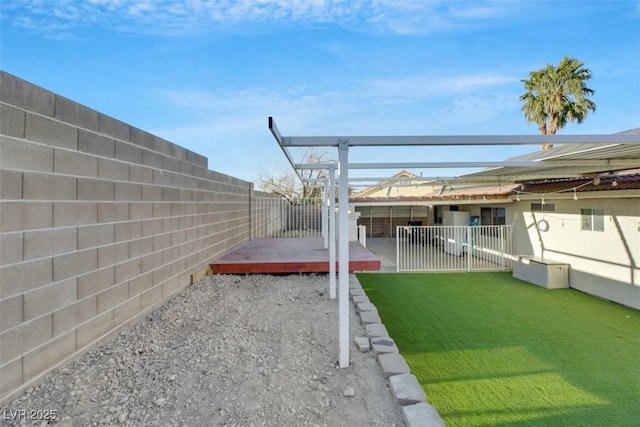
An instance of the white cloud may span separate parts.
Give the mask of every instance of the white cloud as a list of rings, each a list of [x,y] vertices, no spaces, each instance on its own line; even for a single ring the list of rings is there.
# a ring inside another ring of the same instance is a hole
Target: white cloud
[[[493,90],[519,81],[519,79],[511,76],[496,74],[482,73],[478,74],[451,76],[427,75],[412,76],[407,78],[397,79],[378,80],[369,82],[365,90],[374,93],[379,97],[383,97],[398,102],[412,102],[418,99],[433,98],[441,98],[471,94],[486,90]]]
[[[508,2],[489,2],[453,3],[442,1],[406,0],[371,0],[365,1],[333,0],[111,0],[59,0],[53,1],[31,0],[3,0],[3,7],[11,23],[20,26],[20,19],[29,16],[40,25],[31,30],[38,28],[44,33],[61,24],[73,26],[79,29],[89,24],[120,31],[175,35],[199,33],[206,31],[247,29],[247,24],[257,25],[267,29],[275,25],[336,25],[356,31],[370,30],[375,31],[382,30],[405,34],[425,33],[459,27],[459,20],[468,23],[469,19],[484,20],[504,15],[509,8]]]
[[[473,3],[466,7],[463,6],[466,4],[459,4],[453,3],[450,9],[451,16],[456,18],[475,19],[480,19],[499,18],[503,16],[507,13],[506,2],[495,2],[497,3],[481,4],[477,5]]]
[[[391,127],[398,132],[404,131],[425,132],[425,122],[433,129],[445,131],[452,128],[485,122],[509,110],[518,110],[517,99],[510,84],[518,80],[507,76],[487,74],[441,77],[420,76],[407,79],[365,82],[350,89],[316,92],[312,89],[304,87],[281,90],[269,90],[261,88],[225,89],[210,91],[188,90],[163,90],[159,92],[162,98],[173,107],[186,111],[194,118],[193,127],[180,129],[178,133],[188,133],[201,135],[207,132],[240,132],[265,125],[268,116],[285,117],[289,134],[310,133],[380,133]]]
[[[168,103],[169,109],[180,110],[191,118],[189,123],[151,130],[168,139],[187,146],[209,157],[212,167],[228,171],[232,165],[235,174],[250,179],[253,172],[240,160],[252,156],[252,167],[270,168],[284,158],[267,130],[267,118],[273,115],[284,135],[462,134],[497,133],[496,129],[506,129],[513,121],[522,122],[516,90],[512,84],[516,79],[507,75],[482,73],[453,76],[414,76],[401,79],[366,81],[347,89],[326,91],[305,87],[281,89],[250,87],[241,89],[223,88],[208,91],[194,90],[159,90],[160,102]],[[224,155],[224,164],[217,165],[214,161]]]
[[[128,14],[134,17],[141,16],[145,13],[151,11],[153,7],[151,2],[135,2],[137,3],[130,4],[126,10]]]

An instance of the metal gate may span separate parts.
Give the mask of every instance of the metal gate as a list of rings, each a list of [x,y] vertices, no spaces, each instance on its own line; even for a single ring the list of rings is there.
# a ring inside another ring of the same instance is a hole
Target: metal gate
[[[500,271],[511,270],[515,258],[513,254],[513,226],[502,225],[498,226],[398,226],[396,230],[396,243],[397,271]]]

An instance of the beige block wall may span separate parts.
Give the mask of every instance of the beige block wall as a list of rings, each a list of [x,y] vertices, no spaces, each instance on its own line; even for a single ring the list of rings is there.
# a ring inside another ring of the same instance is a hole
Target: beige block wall
[[[252,184],[208,169],[205,157],[8,74],[0,71],[0,406],[23,389],[35,383],[51,369],[114,336],[116,332],[138,320],[189,284],[191,274],[202,271],[212,259],[249,239]]]

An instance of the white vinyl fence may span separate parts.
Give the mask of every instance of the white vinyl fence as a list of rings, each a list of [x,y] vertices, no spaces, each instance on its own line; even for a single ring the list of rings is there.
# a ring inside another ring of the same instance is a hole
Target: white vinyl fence
[[[322,237],[322,199],[299,199],[292,201],[279,198],[265,198],[259,197],[253,199],[252,210],[252,223],[251,238],[284,238],[307,237]]]
[[[500,271],[511,270],[515,258],[513,254],[513,226],[398,226],[396,231],[397,265],[397,271]]]

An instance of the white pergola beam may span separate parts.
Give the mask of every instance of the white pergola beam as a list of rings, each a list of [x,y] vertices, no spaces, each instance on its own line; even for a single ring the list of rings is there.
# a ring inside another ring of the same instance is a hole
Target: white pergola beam
[[[278,143],[278,144],[282,145],[282,137],[273,118],[274,117],[269,117],[268,120],[268,127],[270,131]]]
[[[463,168],[480,167],[484,168],[511,167],[524,167],[545,168],[573,166],[602,166],[611,168],[622,167],[640,166],[640,159],[600,160],[586,160],[555,160],[533,161],[479,161],[457,162],[444,162],[392,163],[350,163],[350,169],[425,169],[448,168]]]
[[[354,177],[350,178],[350,182],[354,183],[357,182],[375,182],[371,186],[380,185],[386,185],[390,182],[405,182],[407,181],[416,182],[415,186],[416,185],[426,184],[431,182],[444,180],[449,181],[455,181],[460,179],[460,177],[454,176],[448,177],[444,176],[420,177],[422,176],[412,177],[393,177],[389,178],[382,176],[378,177]]]
[[[268,126],[272,134],[278,143],[278,144],[297,176],[300,180],[304,184],[303,178],[299,171],[295,166],[295,162],[290,153],[289,152],[288,148],[283,145],[283,138],[280,133],[272,117],[269,117],[268,122]]]
[[[451,147],[462,146],[487,146],[561,144],[640,144],[640,135],[618,134],[595,134],[591,135],[445,135],[423,136],[296,136],[282,137],[282,145],[289,147],[336,147],[341,140],[347,140],[350,147],[361,146],[447,146]]]
[[[569,135],[434,135],[412,136],[293,136],[283,137],[280,133],[272,116],[268,118],[269,128],[279,145],[290,147],[338,147],[341,141],[346,141],[349,146],[461,146],[480,146],[487,145],[491,146],[514,145],[569,144],[640,144],[640,134],[603,134]]]

